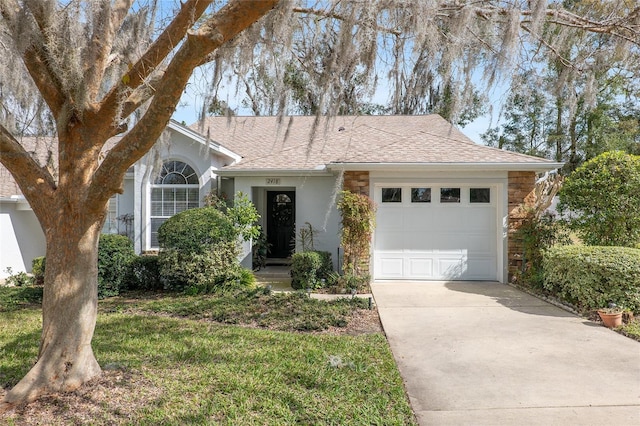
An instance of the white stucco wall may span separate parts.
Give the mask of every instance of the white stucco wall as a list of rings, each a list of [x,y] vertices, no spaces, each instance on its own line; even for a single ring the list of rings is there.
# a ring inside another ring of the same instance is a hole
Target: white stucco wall
[[[332,175],[312,176],[269,176],[269,184],[266,176],[236,176],[234,180],[234,192],[240,191],[248,195],[252,200],[260,213],[262,226],[266,226],[266,206],[265,195],[267,191],[279,190],[296,190],[296,238],[299,234],[300,228],[306,226],[306,222],[310,223],[316,232],[314,240],[314,248],[332,253],[334,268],[337,268],[337,250],[340,244],[339,228],[340,216],[335,206],[336,176]],[[243,245],[243,265],[251,268],[251,254],[249,243]],[[278,183],[273,184],[275,178]]]
[[[12,274],[31,271],[33,258],[45,255],[46,245],[44,234],[35,215],[25,202],[12,202],[0,201],[0,278],[8,277],[7,268],[11,268]]]

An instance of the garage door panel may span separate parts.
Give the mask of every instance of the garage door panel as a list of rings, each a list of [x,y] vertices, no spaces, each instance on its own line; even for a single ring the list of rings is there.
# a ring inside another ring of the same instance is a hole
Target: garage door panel
[[[412,203],[406,199],[401,203],[380,203],[377,211],[374,251],[374,275],[376,279],[479,280],[493,280],[497,278],[498,226],[496,203],[492,192],[493,203],[481,204],[471,204],[468,200],[469,188],[461,190],[463,199],[461,203],[439,203],[438,198],[433,198],[431,203],[426,204]],[[404,193],[410,193],[410,185],[402,185]],[[432,187],[432,194],[438,194],[438,187]]]
[[[452,279],[450,280],[462,279],[466,269],[466,263],[463,259],[459,258],[442,258],[438,260],[438,266],[439,276],[444,279]]]
[[[425,209],[415,209],[409,208],[402,213],[402,222],[407,224],[413,229],[417,231],[429,232],[430,230],[434,229],[434,225],[429,219],[429,214],[430,210],[425,211]]]
[[[375,246],[376,250],[395,251],[402,251],[404,248],[404,233],[399,231],[398,232],[390,231],[383,232],[376,232],[376,237]]]
[[[403,263],[404,261],[402,257],[385,256],[378,259],[375,265],[377,271],[378,269],[381,275],[391,279],[394,278],[401,278],[404,276]]]
[[[487,279],[486,277],[495,277],[496,273],[496,269],[495,258],[476,258],[470,257],[467,261],[468,266],[468,270],[467,275],[464,279],[474,280],[478,280]]]
[[[408,273],[412,276],[419,277],[423,279],[427,279],[431,278],[435,276],[434,269],[434,262],[432,258],[416,257],[410,257],[406,262],[409,269]]]
[[[487,234],[469,234],[466,239],[467,241],[467,248],[470,253],[484,253],[489,255],[495,252],[496,246],[496,242],[495,238],[487,238]]]

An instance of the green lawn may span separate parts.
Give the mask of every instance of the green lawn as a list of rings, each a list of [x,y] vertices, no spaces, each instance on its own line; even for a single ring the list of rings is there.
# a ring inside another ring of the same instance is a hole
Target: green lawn
[[[64,396],[47,398],[13,414],[6,420],[11,424],[21,424],[37,415],[50,424],[84,423],[88,417],[92,424],[220,424],[239,425],[338,424],[394,425],[415,424],[399,374],[383,333],[372,333],[355,336],[281,331],[221,324],[217,321],[248,323],[283,329],[298,329],[299,325],[324,323],[322,311],[330,318],[326,324],[349,322],[350,314],[345,308],[360,309],[356,304],[322,305],[297,296],[292,299],[254,293],[245,297],[235,297],[239,302],[233,310],[233,297],[189,297],[119,298],[102,301],[94,341],[95,353],[105,372],[103,379],[89,391],[80,392],[81,396],[70,399]],[[35,360],[40,332],[40,310],[22,304],[35,295],[15,295],[24,290],[0,288],[0,382],[5,389],[15,384]],[[309,315],[314,319],[306,322],[291,319],[302,315]],[[251,304],[258,313],[257,317],[250,315]]]

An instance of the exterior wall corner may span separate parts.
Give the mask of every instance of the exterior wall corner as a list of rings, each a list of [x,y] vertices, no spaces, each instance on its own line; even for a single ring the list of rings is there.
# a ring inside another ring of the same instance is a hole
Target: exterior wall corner
[[[528,215],[527,209],[535,204],[535,196],[534,191],[536,179],[536,173],[532,171],[510,171],[508,174],[508,229],[507,233],[508,271],[508,278],[510,282],[515,273],[522,269],[522,249],[523,247],[522,240],[517,234],[517,232]]]

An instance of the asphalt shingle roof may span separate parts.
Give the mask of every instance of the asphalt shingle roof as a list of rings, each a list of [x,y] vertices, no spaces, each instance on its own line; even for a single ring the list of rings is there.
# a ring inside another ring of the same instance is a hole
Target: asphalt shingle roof
[[[434,114],[418,116],[342,116],[330,118],[319,118],[306,116],[274,117],[209,117],[202,123],[197,123],[190,127],[244,157],[241,161],[224,169],[228,170],[312,170],[330,163],[409,163],[413,164],[426,163],[432,164],[465,163],[510,164],[514,163],[551,164],[549,160],[488,147],[476,144],[440,116]]]
[[[413,164],[487,164],[487,166],[499,164],[524,164],[541,165],[554,164],[548,160],[476,144],[440,116],[434,114],[411,116],[341,116],[333,118],[306,116],[270,117],[209,117],[202,123],[196,123],[190,128],[244,157],[238,163],[224,168],[228,170],[312,170],[321,169],[329,163],[388,164],[400,163]],[[49,149],[56,158],[55,140],[48,138],[23,138],[22,142],[27,150],[36,157],[42,166],[46,163]],[[0,198],[22,194],[7,169],[0,165]]]

